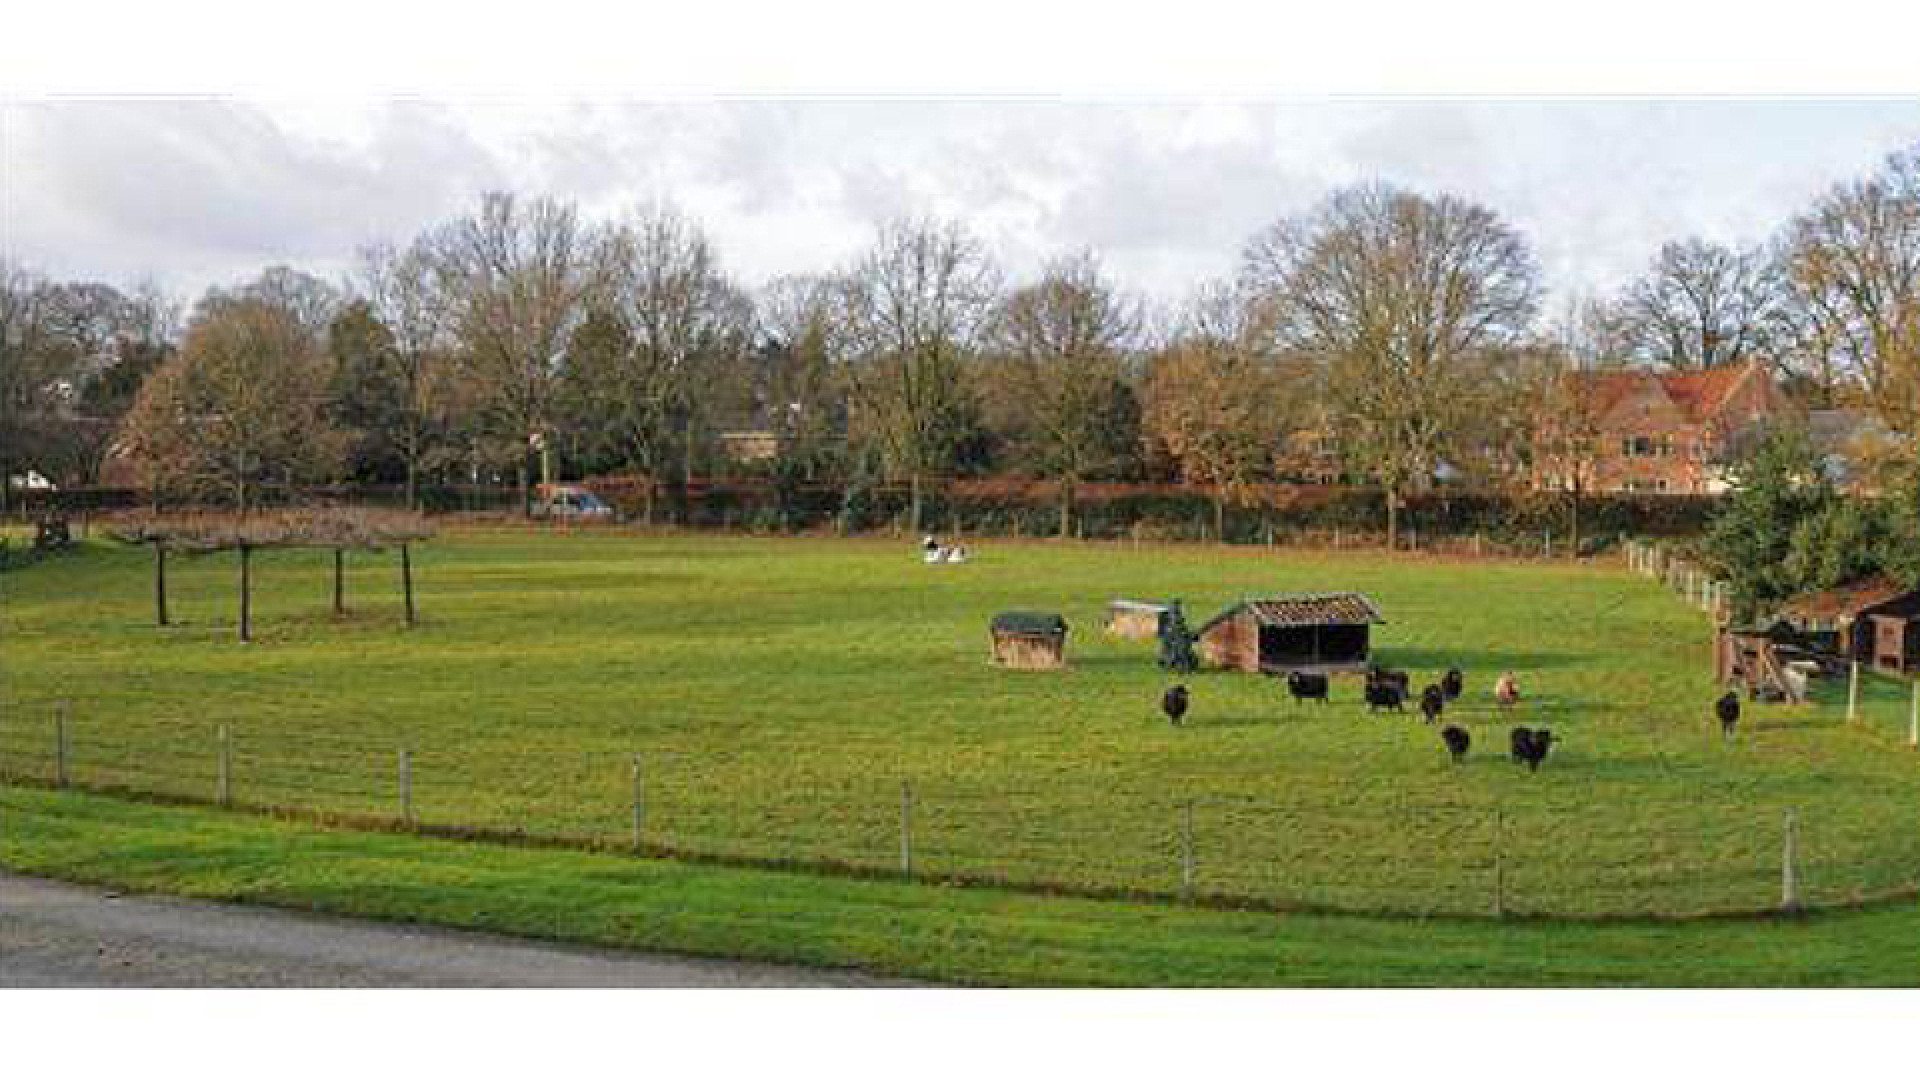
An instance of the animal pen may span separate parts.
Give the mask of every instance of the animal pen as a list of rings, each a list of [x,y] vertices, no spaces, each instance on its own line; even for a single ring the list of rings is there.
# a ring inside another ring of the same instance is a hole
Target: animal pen
[[[1377,608],[1366,596],[1349,591],[1242,600],[1203,625],[1197,633],[1201,658],[1208,666],[1253,673],[1332,673],[1364,671],[1370,664],[1370,627],[1386,622]]]
[[[997,615],[991,623],[991,659],[994,664],[1016,670],[1051,670],[1065,667],[1065,643],[1068,627],[1064,618],[1057,614],[1010,612]]]
[[[1167,605],[1136,601],[1114,600],[1109,604],[1105,632],[1110,637],[1125,640],[1152,640],[1158,638],[1161,618],[1169,609]]]

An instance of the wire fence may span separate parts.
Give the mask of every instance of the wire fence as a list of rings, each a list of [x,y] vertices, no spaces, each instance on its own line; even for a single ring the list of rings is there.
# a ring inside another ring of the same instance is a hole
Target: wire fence
[[[1630,568],[1644,576],[1658,580],[1684,599],[1688,605],[1709,614],[1718,625],[1726,623],[1732,610],[1731,587],[1728,583],[1715,579],[1709,571],[1657,544],[1629,539],[1621,544]]]
[[[680,754],[492,749],[187,722],[105,720],[56,709],[12,713],[0,727],[0,781],[267,811],[348,826],[863,875],[1267,909],[1462,916],[1683,916],[1848,904],[1920,891],[1920,807],[1904,788],[1791,806],[1754,804],[1733,797],[1635,805],[1631,814],[1610,814],[1566,791],[1518,801],[1413,801],[1377,796],[1291,801],[1264,796],[1043,785],[1024,790],[920,778],[744,787]]]

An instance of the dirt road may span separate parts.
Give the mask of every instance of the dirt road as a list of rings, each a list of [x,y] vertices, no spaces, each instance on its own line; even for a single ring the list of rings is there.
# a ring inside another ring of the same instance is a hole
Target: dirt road
[[[906,985],[855,974],[569,946],[506,937],[151,896],[125,895],[0,872],[0,987],[212,986],[217,987],[560,986],[573,987],[805,987]]]

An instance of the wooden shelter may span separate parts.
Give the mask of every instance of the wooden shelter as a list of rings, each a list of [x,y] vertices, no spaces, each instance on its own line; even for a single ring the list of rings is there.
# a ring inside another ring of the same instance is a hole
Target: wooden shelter
[[[1168,605],[1116,599],[1109,604],[1105,632],[1110,637],[1128,640],[1155,640],[1158,636],[1161,617],[1169,610]]]
[[[1068,627],[1064,618],[1056,614],[1020,612],[1008,612],[995,616],[991,625],[991,660],[997,665],[1018,670],[1051,670],[1065,667],[1065,643]]]
[[[1838,656],[1893,674],[1920,673],[1920,590],[1909,590],[1881,577],[1795,598],[1780,614],[1799,629],[1815,634],[1830,633]]]
[[[1364,671],[1370,664],[1370,626],[1386,621],[1372,602],[1362,594],[1347,592],[1284,595],[1271,598],[1242,600],[1203,625],[1197,634],[1202,662],[1210,666],[1247,672],[1291,672],[1328,673]]]

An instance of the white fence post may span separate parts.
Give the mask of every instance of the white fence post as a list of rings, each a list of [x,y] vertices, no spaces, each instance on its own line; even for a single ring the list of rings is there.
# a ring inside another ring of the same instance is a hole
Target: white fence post
[[[1909,729],[1909,743],[1911,747],[1920,748],[1920,677],[1916,677],[1912,690],[1912,698]]]
[[[1783,842],[1781,892],[1781,908],[1786,911],[1795,911],[1799,905],[1799,894],[1796,867],[1797,826],[1795,812],[1789,809],[1786,814]]]
[[[1848,722],[1855,722],[1858,717],[1858,707],[1860,676],[1860,663],[1856,660],[1851,663],[1848,696],[1847,714],[1846,718]]]

